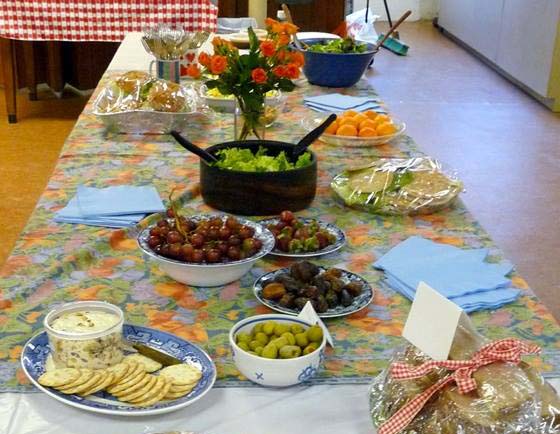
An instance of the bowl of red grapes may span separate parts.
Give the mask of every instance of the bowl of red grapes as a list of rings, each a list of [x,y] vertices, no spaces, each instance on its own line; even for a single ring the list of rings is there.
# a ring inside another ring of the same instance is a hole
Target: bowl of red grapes
[[[155,224],[143,230],[138,237],[138,243],[143,252],[158,264],[161,269],[173,279],[183,283],[195,286],[221,286],[239,279],[252,267],[257,260],[270,252],[275,244],[274,236],[262,225],[249,220],[229,215],[203,215],[175,217],[173,210],[168,210],[167,217],[160,220]]]
[[[293,212],[285,209],[279,216],[262,220],[259,223],[266,227],[275,237],[275,246],[271,254],[278,256],[301,258],[320,256],[334,252],[338,250],[344,245],[346,240],[344,232],[334,224],[315,219],[296,216]]]

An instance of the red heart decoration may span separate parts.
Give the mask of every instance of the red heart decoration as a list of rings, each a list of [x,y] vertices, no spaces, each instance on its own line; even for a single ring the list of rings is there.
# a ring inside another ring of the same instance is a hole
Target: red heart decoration
[[[195,57],[195,53],[187,53],[186,56],[188,63],[192,63],[194,61]]]
[[[187,74],[187,68],[183,65],[181,63],[180,68],[180,76],[186,76]]]

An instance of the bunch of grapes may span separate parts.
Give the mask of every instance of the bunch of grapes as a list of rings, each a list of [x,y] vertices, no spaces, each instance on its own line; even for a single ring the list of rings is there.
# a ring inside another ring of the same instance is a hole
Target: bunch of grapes
[[[253,256],[259,252],[262,247],[262,241],[254,236],[256,231],[251,227],[241,224],[233,215],[226,218],[216,217],[205,220],[197,221],[180,216],[175,219],[173,210],[167,210],[168,219],[162,219],[150,231],[147,243],[154,252],[165,257],[189,263],[217,263],[241,260]]]

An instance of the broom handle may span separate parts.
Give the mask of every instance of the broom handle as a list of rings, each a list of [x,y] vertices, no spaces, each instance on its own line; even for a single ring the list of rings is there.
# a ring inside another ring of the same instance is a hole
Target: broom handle
[[[387,0],[383,0],[384,6],[388,20],[390,26],[393,26],[393,24],[390,13],[388,6]],[[366,21],[367,23],[367,20]]]
[[[408,10],[399,18],[389,30],[385,36],[383,37],[381,41],[377,43],[373,50],[378,50],[389,37],[406,19],[407,18],[412,14],[411,10]]]

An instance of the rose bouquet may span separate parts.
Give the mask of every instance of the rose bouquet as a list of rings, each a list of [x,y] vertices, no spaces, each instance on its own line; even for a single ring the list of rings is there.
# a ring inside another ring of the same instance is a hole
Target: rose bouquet
[[[259,128],[264,122],[265,96],[270,90],[292,91],[295,86],[292,80],[298,78],[304,61],[302,54],[296,51],[291,51],[289,45],[292,35],[296,33],[298,29],[295,25],[288,23],[280,23],[267,17],[266,24],[268,37],[260,42],[252,28],[247,29],[250,43],[248,54],[240,54],[238,49],[228,41],[218,37],[213,39],[214,55],[203,53],[199,54],[199,63],[205,67],[205,73],[218,77],[206,81],[206,86],[210,89],[217,88],[222,95],[234,95],[243,119],[243,124],[236,139],[245,140],[251,133],[261,140],[263,134]]]

